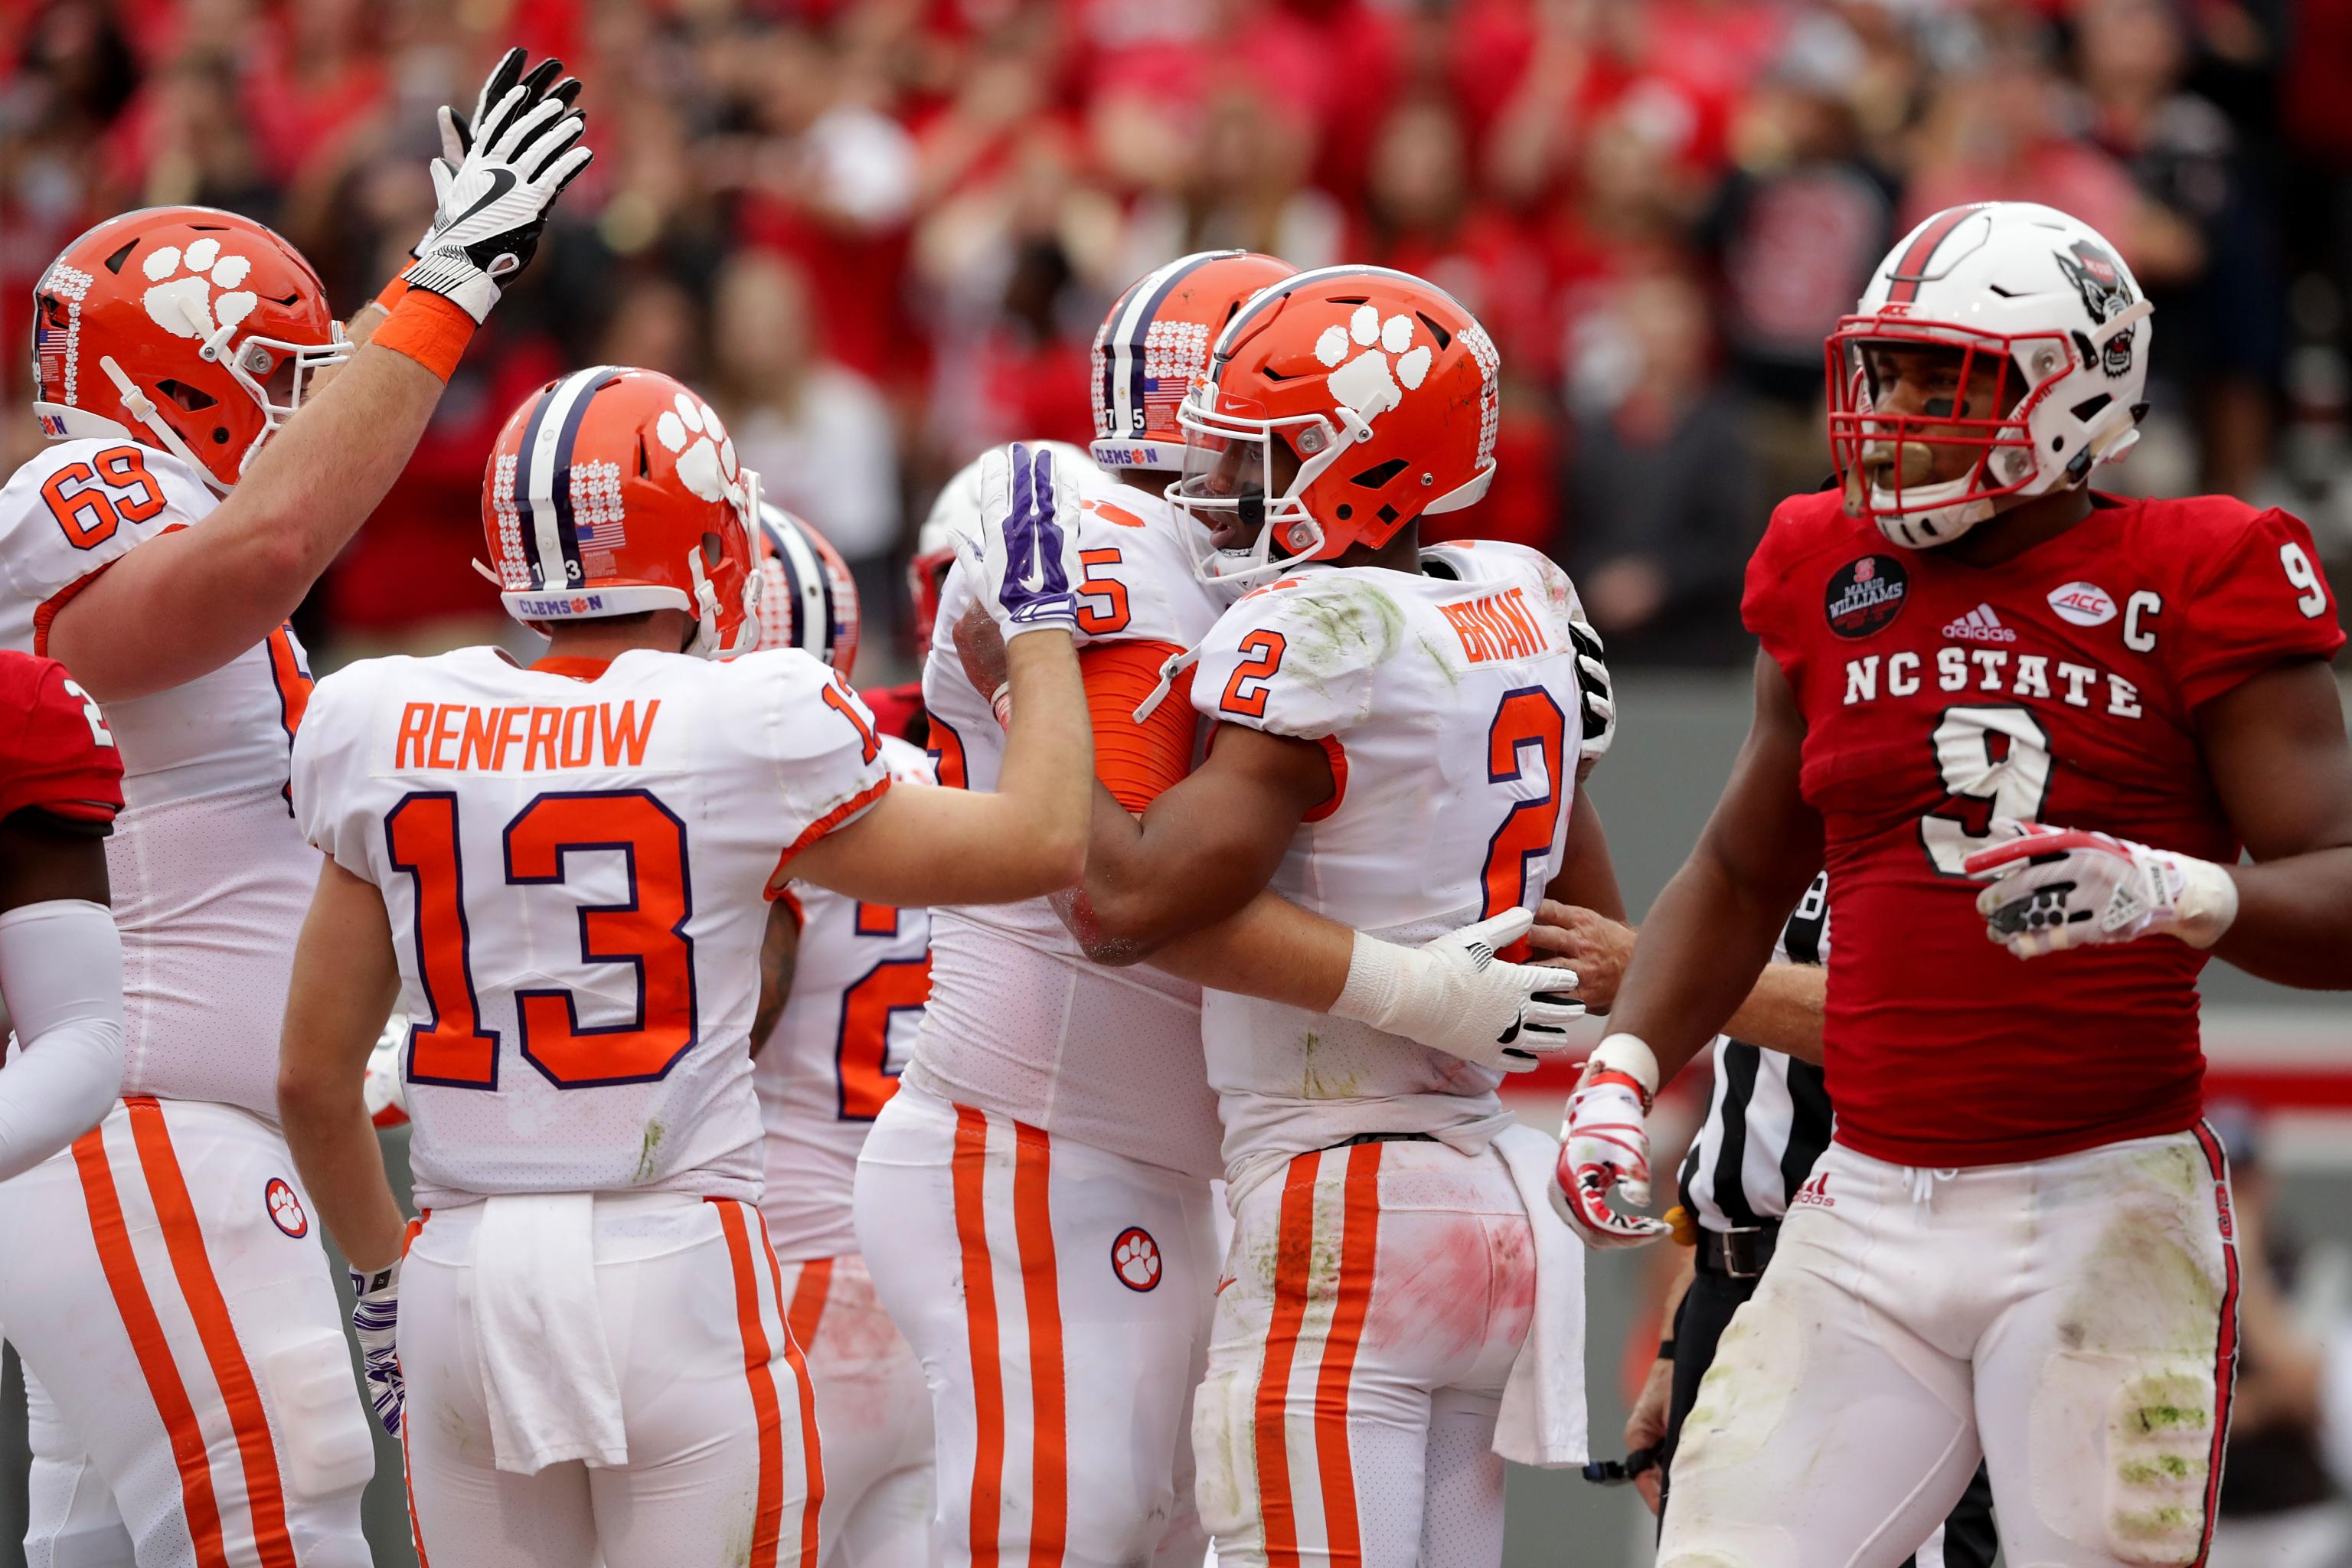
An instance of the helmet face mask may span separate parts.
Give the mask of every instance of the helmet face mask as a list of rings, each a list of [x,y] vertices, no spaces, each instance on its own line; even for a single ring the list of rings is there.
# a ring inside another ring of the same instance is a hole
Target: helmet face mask
[[[1850,514],[1870,518],[1891,542],[1919,550],[1948,545],[1995,514],[2035,498],[2084,487],[2098,465],[2121,459],[2137,441],[2147,371],[2150,308],[2128,270],[2100,235],[2063,212],[2031,203],[1995,203],[1948,209],[1925,220],[1883,260],[1855,313],[1842,320],[1827,339],[1828,437]]]
[[[1201,523],[1205,532],[1195,537],[1197,575],[1224,584],[1253,583],[1317,556],[1326,540],[1323,527],[1307,509],[1305,494],[1342,447],[1329,419],[1321,414],[1256,419],[1216,406],[1206,399],[1188,399],[1179,413],[1187,438],[1180,478],[1168,492],[1171,502]]]

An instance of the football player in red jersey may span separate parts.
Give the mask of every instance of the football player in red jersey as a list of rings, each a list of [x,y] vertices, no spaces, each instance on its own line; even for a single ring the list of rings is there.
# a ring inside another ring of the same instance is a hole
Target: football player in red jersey
[[[1702,841],[1653,910],[1604,1039],[1571,1101],[1559,1203],[1595,1246],[1647,1240],[1657,1224],[1609,1208],[1613,1185],[1642,1202],[1649,1098],[1733,1010],[1815,868],[1827,864],[1840,931],[1829,975],[1824,1049],[1837,1130],[1756,1298],[1730,1329],[1683,1436],[1661,1564],[1894,1563],[1951,1505],[1983,1453],[2009,1560],[2036,1564],[2201,1563],[2212,1524],[2235,1356],[2236,1265],[2220,1147],[2201,1122],[2197,977],[2209,953],[2290,985],[2352,984],[2352,757],[2327,661],[2346,639],[2302,522],[2226,498],[2124,500],[2090,490],[2092,473],[2135,441],[2151,336],[2147,300],[2110,245],[2079,221],[2037,205],[1997,204],[1941,212],[1902,241],[1829,342],[1830,429],[1843,489],[1784,501],[1748,568],[1744,618],[1761,641],[1753,731]]]
[[[104,841],[122,804],[120,754],[98,707],[56,661],[0,650],[0,983],[20,1048],[0,1077],[0,1180],[12,1178],[62,1150],[103,1117],[119,1091],[124,1052],[121,944],[110,913]]]

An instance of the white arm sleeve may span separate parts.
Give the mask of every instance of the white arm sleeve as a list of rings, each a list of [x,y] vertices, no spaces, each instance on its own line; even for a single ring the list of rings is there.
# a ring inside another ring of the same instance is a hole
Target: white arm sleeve
[[[101,1121],[121,1091],[125,1033],[121,941],[109,909],[88,900],[62,900],[32,904],[0,913],[0,987],[16,1026],[18,1049],[0,1075],[0,1180],[13,1178],[57,1152]]]

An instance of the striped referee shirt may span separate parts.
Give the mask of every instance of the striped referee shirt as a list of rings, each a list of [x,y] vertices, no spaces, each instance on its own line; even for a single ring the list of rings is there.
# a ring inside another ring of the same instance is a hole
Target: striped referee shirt
[[[1707,1116],[1679,1171],[1681,1203],[1703,1227],[1719,1232],[1776,1223],[1787,1213],[1794,1195],[1832,1136],[1832,1114],[1821,1067],[1720,1036],[1714,1044],[1714,1080]],[[1777,963],[1825,963],[1830,950],[1825,875],[1816,878],[1790,916],[1773,955]]]

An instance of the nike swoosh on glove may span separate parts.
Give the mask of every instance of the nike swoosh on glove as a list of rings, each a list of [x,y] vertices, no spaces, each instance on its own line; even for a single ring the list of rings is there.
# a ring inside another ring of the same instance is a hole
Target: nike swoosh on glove
[[[1525,1072],[1568,1052],[1566,1025],[1584,1016],[1584,1005],[1573,996],[1578,976],[1567,968],[1508,963],[1496,954],[1531,928],[1533,915],[1517,907],[1412,948],[1357,933],[1347,982],[1330,1011],[1505,1074]]]
[[[419,259],[402,275],[410,286],[444,295],[481,322],[499,298],[501,281],[519,272],[532,257],[554,200],[593,158],[591,150],[575,144],[584,133],[584,116],[552,95],[530,103],[530,90],[519,82],[489,110],[485,130],[457,165],[436,159],[430,167],[437,198],[435,225],[420,243]]]
[[[1550,1194],[1555,1211],[1591,1247],[1612,1248],[1643,1245],[1670,1231],[1664,1221],[1639,1215],[1620,1214],[1610,1206],[1610,1192],[1621,1188],[1628,1204],[1644,1205],[1651,1200],[1651,1175],[1646,1121],[1657,1072],[1654,1057],[1644,1043],[1632,1035],[1610,1035],[1595,1051],[1569,1102],[1556,1177]]]
[[[1005,640],[1034,630],[1057,630],[1075,634],[1077,606],[1079,474],[1045,447],[1017,443],[982,456],[979,474],[981,502],[978,535],[954,534],[954,546],[968,582]]]
[[[2009,839],[1970,855],[1963,864],[1967,874],[1990,883],[1976,900],[1990,939],[2023,959],[2084,946],[2126,942],[2151,935],[2169,935],[2200,949],[2210,948],[2226,932],[2239,909],[2236,884],[2224,868],[2210,862],[2093,831],[2065,829],[2001,818],[1991,826]]]
[[[404,1401],[404,1384],[397,1356],[398,1285],[402,1264],[398,1261],[370,1275],[355,1269],[348,1271],[356,1299],[351,1317],[355,1337],[362,1352],[363,1369],[370,1399],[377,1419],[390,1436],[399,1436]]]

